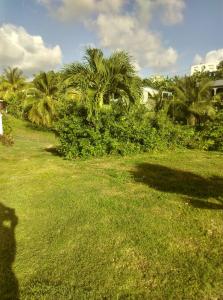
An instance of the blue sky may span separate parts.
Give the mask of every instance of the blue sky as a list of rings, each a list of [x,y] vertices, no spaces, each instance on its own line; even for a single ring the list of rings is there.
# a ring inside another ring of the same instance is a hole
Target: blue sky
[[[202,62],[217,62],[223,58],[223,41],[222,37],[223,19],[223,0],[90,0],[0,0],[0,67],[19,65],[27,73],[34,73],[41,69],[59,68],[64,63],[80,60],[83,55],[84,47],[89,44],[105,49],[106,53],[118,49],[128,50],[135,59],[135,63],[141,75],[146,76],[152,74],[164,74],[168,75],[181,74],[188,72],[193,61]],[[40,40],[33,37],[39,36]]]

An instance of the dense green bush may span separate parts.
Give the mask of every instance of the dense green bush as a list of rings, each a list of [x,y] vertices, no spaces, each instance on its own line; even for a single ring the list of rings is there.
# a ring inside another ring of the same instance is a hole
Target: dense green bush
[[[11,128],[8,116],[5,114],[3,114],[3,134],[4,132],[3,136],[0,136],[0,142],[5,145],[8,146],[9,146],[13,145],[14,141],[13,140],[12,132],[12,128]]]
[[[7,100],[7,112],[17,118],[22,118],[23,114],[23,97],[24,97],[22,93],[18,93],[10,96]]]
[[[162,146],[160,142],[159,143],[159,149],[164,148],[186,148],[196,148],[194,141],[195,141],[196,134],[194,128],[185,125],[175,124],[171,121],[167,114],[167,112],[165,108],[164,108],[154,115],[152,119],[152,125],[157,129],[158,133],[164,147],[160,147]]]
[[[139,109],[124,115],[113,110],[101,112],[96,123],[87,122],[87,112],[82,108],[76,108],[72,113],[64,116],[58,122],[56,126],[56,131],[59,137],[61,146],[59,150],[62,155],[69,159],[80,157],[100,156],[108,154],[113,154],[126,155],[136,153],[145,152],[153,150],[163,150],[168,148],[185,147],[191,147],[192,141],[195,135],[194,130],[190,128],[173,124],[168,118],[159,114],[152,118],[148,114],[145,110]]]
[[[86,115],[83,109],[77,111],[71,115],[66,116],[57,123],[56,130],[59,136],[61,144],[60,149],[61,154],[69,158],[96,156],[100,156],[108,154],[118,154],[123,155],[141,152],[155,149],[158,139],[158,134],[156,129],[151,127],[148,119],[143,121],[139,120],[137,121],[133,114],[126,116],[119,115],[108,111],[101,113],[96,124],[87,121]]]
[[[206,150],[220,151],[223,152],[223,110],[221,110],[217,115],[216,119],[213,121],[206,124],[201,132],[202,139],[206,145],[207,145]]]

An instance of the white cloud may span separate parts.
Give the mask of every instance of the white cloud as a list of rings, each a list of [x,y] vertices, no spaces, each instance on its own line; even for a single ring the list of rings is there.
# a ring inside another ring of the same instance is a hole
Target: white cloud
[[[184,0],[135,0],[135,1],[137,8],[137,12],[140,20],[146,21],[147,22],[151,20],[153,16],[154,13],[161,11],[161,16],[160,14],[161,21],[165,24],[173,25],[179,23],[183,21],[183,13],[185,8],[185,4]]]
[[[195,55],[194,62],[196,63],[200,63],[215,64],[219,64],[223,59],[223,49],[217,49],[219,50],[214,50],[210,51],[203,57],[198,54]]]
[[[185,7],[185,3],[184,0],[157,0],[157,6],[160,2],[160,4],[163,8],[163,18],[164,16],[163,22],[167,24],[175,24],[179,23],[183,21],[183,12]]]
[[[196,54],[193,61],[195,65],[196,64],[201,64],[203,60],[202,56],[198,54]]]
[[[207,53],[205,57],[205,62],[208,63],[218,63],[223,60],[223,49],[217,49],[219,50],[214,50]]]
[[[185,6],[185,0],[94,0],[37,0],[41,3],[46,6],[50,13],[63,21],[75,21],[82,22],[89,30],[95,30],[99,38],[99,43],[101,47],[105,47],[112,50],[121,49],[126,50],[137,59],[135,63],[142,67],[150,67],[160,71],[171,67],[175,65],[178,57],[177,51],[170,46],[165,46],[162,42],[162,38],[152,30],[151,22],[154,16],[158,17],[164,24],[173,25],[183,21],[183,13]]]
[[[122,7],[123,7],[124,3],[128,1],[128,0],[73,0],[37,0],[41,3],[46,6],[52,15],[54,15],[63,21],[78,20],[84,21],[84,18],[89,17],[98,13],[111,13],[111,12],[115,13],[119,12]]]
[[[117,49],[124,49],[128,50],[133,57],[135,57],[137,62],[140,67],[149,67],[153,68],[157,70],[162,70],[167,68],[170,66],[175,64],[178,56],[176,51],[172,48],[164,48],[162,44],[159,36],[141,26],[139,22],[133,17],[129,16],[115,15],[117,16],[112,15],[110,16],[100,14],[96,22],[97,28],[101,43],[101,46],[116,50]]]
[[[162,13],[161,15],[161,19],[164,23],[169,24],[175,24],[181,22],[183,19],[183,13],[185,6],[185,0],[111,0],[46,0],[36,0],[40,3],[47,7],[51,14],[55,15],[60,19],[64,21],[75,20],[83,20],[84,17],[91,17],[101,13],[109,13],[107,14],[119,13],[126,14],[125,4],[127,4],[133,8],[133,12],[132,13],[136,12],[139,18],[145,21],[148,21],[156,9],[157,10],[161,9]]]
[[[26,74],[31,75],[36,72],[40,70],[47,70],[52,69],[61,64],[62,56],[61,50],[58,45],[51,48],[46,46],[41,36],[33,36],[28,33],[23,27],[18,27],[11,24],[5,24],[0,27],[0,63],[1,67],[5,67],[9,66],[21,68]]]

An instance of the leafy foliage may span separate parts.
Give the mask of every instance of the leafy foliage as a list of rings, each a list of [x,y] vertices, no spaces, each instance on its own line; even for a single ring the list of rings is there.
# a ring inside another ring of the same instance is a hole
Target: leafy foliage
[[[55,73],[52,71],[47,73],[42,72],[35,77],[33,81],[33,86],[27,91],[28,95],[24,104],[24,115],[33,123],[37,125],[41,125],[47,127],[51,127],[54,118],[56,114],[55,103],[56,99],[56,95],[58,91],[58,86],[57,77]]]
[[[222,95],[219,93],[213,97],[211,89],[212,80],[222,78],[222,61],[218,67],[216,73],[205,72],[197,73],[192,76],[178,77],[171,78],[158,76],[142,79],[138,77],[132,59],[127,52],[117,51],[106,58],[101,49],[87,48],[82,62],[76,62],[65,66],[62,72],[41,72],[34,76],[33,80],[29,82],[25,81],[22,71],[17,68],[7,68],[0,78],[0,97],[8,103],[8,113],[20,118],[24,118],[38,126],[54,129],[59,136],[61,143],[60,152],[68,158],[98,156],[113,154],[127,154],[178,147],[186,147],[222,151],[222,112],[223,108]],[[141,103],[142,91],[142,86],[149,86],[159,92],[151,99],[150,109]]]
[[[74,63],[67,66],[64,70],[64,76],[66,79],[67,87],[79,91],[81,95],[81,103],[87,107],[88,113],[88,119],[92,121],[97,120],[99,111],[105,104],[109,105],[112,101],[117,100],[129,103],[127,104],[134,103],[140,98],[141,92],[141,80],[136,77],[135,70],[128,54],[122,51],[113,53],[109,58],[105,58],[102,51],[98,49],[87,48],[83,63]]]
[[[12,146],[14,144],[14,140],[12,134],[12,128],[10,124],[10,122],[8,117],[4,112],[3,114],[3,134],[4,132],[3,136],[0,136],[0,141],[1,141],[3,145],[10,146]]]
[[[190,147],[190,141],[194,135],[194,130],[178,125],[174,125],[170,120],[166,114],[156,114],[152,119],[145,108],[132,111],[125,115],[112,111],[105,111],[100,113],[97,124],[89,122],[87,118],[87,111],[82,107],[78,107],[74,113],[68,116],[67,115],[57,123],[56,130],[61,143],[60,150],[62,155],[69,159],[80,157],[86,158],[92,156],[99,156],[111,154],[125,155],[163,149],[181,147]]]
[[[191,76],[192,77],[187,76],[177,81],[177,83],[174,87],[176,93],[176,97],[177,97],[175,102],[184,114],[188,125],[195,125],[202,122],[204,120],[211,118],[215,115],[215,111],[213,105],[210,93],[210,89],[211,83],[209,79],[205,78],[198,82],[195,77]]]
[[[8,67],[10,68],[5,69],[3,75],[0,79],[0,98],[6,101],[8,105],[7,110],[8,108],[8,112],[18,118],[22,116],[22,108],[23,102],[25,98],[25,91],[26,85],[25,78],[21,70],[17,68],[12,68]]]
[[[2,83],[3,83],[5,88],[6,94],[12,92],[16,92],[25,86],[25,79],[21,70],[17,68],[13,68],[9,67],[4,70],[3,79]],[[6,96],[7,98],[7,95]]]
[[[123,116],[109,112],[101,112],[96,126],[87,120],[87,111],[85,111],[85,115],[83,115],[83,109],[79,109],[79,113],[74,114],[59,121],[57,125],[56,130],[59,136],[61,144],[60,152],[68,158],[96,156],[100,156],[108,154],[122,154],[120,155],[135,153],[150,150],[155,148],[156,138],[156,130],[149,125],[136,120],[133,115],[129,116]]]
[[[221,110],[218,114],[216,118],[213,122],[210,122],[204,126],[202,133],[202,137],[205,142],[206,140],[207,146],[208,144],[207,149],[208,150],[220,151],[223,152],[223,110]]]

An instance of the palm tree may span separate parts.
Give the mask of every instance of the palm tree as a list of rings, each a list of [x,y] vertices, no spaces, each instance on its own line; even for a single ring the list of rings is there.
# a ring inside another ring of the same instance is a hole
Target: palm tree
[[[25,85],[25,79],[23,75],[23,73],[20,69],[16,67],[14,68],[9,67],[4,70],[4,74],[5,82],[7,82],[13,91],[15,91],[21,88]]]
[[[7,109],[8,107],[8,112],[16,117],[21,117],[22,113],[22,107],[25,96],[25,92],[27,84],[21,70],[17,68],[13,68],[7,67],[9,68],[5,69],[3,74],[1,78],[0,79],[0,98],[6,101],[8,104]]]
[[[43,126],[50,127],[56,114],[55,103],[57,98],[58,86],[58,82],[57,75],[53,71],[47,72],[49,73],[43,72],[39,73],[33,80],[32,85],[27,91],[27,98],[24,104],[24,114],[26,114],[28,119],[33,123],[37,125],[41,125]]]
[[[1,97],[7,100],[13,97],[24,88],[25,84],[25,79],[22,72],[19,68],[13,68],[9,67],[5,69],[3,75],[1,79],[0,91]]]
[[[6,98],[4,97],[5,95],[6,89],[4,81],[4,77],[2,74],[0,77],[0,99]]]
[[[55,98],[55,96],[58,91],[58,78],[54,71],[50,71],[48,72],[41,72],[33,79],[33,83],[36,90],[37,91],[41,93],[42,95],[49,96],[53,98]]]
[[[135,76],[135,69],[131,62],[128,54],[122,51],[113,53],[109,58],[105,58],[102,51],[98,49],[87,48],[85,54],[83,63],[74,63],[67,66],[64,70],[64,76],[68,86],[80,91],[82,95],[81,100],[88,109],[88,116],[90,119],[95,118],[97,119],[97,115],[100,110],[105,104],[109,104],[114,99],[128,99],[130,103],[133,103],[139,95],[141,91],[141,87]]]
[[[207,78],[203,78],[199,83],[194,76],[185,76],[185,77],[176,81],[176,85],[174,87],[176,98],[174,101],[177,109],[177,105],[183,113],[186,119],[188,125],[195,125],[201,122],[202,119],[208,118],[212,118],[215,114],[215,110],[213,106],[210,87],[212,82]]]
[[[107,97],[109,101],[114,95],[121,100],[127,98],[130,103],[135,103],[141,98],[142,88],[142,82],[140,78],[136,76],[135,69],[131,62],[131,57],[127,53],[122,51],[117,51],[119,52],[115,52],[106,60],[108,72],[110,78],[109,83],[107,87]]]

